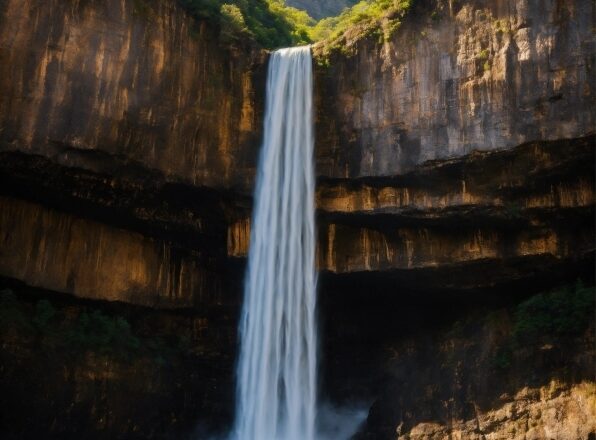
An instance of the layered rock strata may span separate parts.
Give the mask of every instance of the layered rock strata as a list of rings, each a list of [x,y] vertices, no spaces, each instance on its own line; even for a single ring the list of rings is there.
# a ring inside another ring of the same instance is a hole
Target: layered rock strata
[[[122,307],[134,330],[158,339],[173,329],[191,340],[187,352],[165,353],[166,367],[144,353],[126,362],[83,350],[71,358],[31,336],[3,334],[1,355],[9,408],[24,409],[26,401],[60,396],[36,407],[39,424],[27,431],[27,414],[15,411],[1,428],[8,438],[50,432],[62,438],[86,435],[165,437],[170,426],[175,439],[193,430],[193,417],[220,429],[231,421],[236,318],[242,290],[243,267],[250,235],[251,195],[259,148],[267,55],[247,40],[232,47],[222,44],[214,25],[192,18],[175,1],[8,1],[0,2],[0,283],[13,288],[32,309],[39,298],[62,301],[66,322],[88,308]],[[401,352],[404,343],[430,347],[419,361],[400,358],[415,371],[430,363],[442,365],[445,353],[437,346],[416,338],[415,329],[446,325],[470,309],[517,301],[533,293],[582,278],[593,283],[594,245],[594,141],[592,4],[584,1],[419,2],[387,42],[351,30],[345,52],[315,48],[317,116],[316,152],[323,388],[338,402],[366,398],[377,401],[364,434],[441,438],[446,435],[508,435],[510,429],[542,439],[553,426],[552,408],[563,408],[568,425],[581,425],[581,436],[588,433],[590,412],[569,409],[593,388],[583,372],[579,381],[545,368],[539,382],[529,382],[522,367],[507,374],[520,378],[497,404],[452,416],[444,412],[471,397],[457,393],[427,394],[447,404],[428,420],[417,416],[429,401],[395,400],[402,393],[399,375],[385,375],[388,348]],[[115,405],[128,394],[118,390],[127,382],[136,401],[154,402],[159,411],[132,411],[133,405]],[[576,340],[569,345],[568,360],[586,348]],[[479,347],[484,339],[469,335],[457,342]],[[449,357],[465,362],[469,355],[453,349]],[[396,410],[409,414],[400,432]],[[36,381],[44,372],[37,366],[48,364],[47,380]],[[13,385],[21,383],[31,392],[25,396]],[[410,395],[426,389],[421,379]],[[170,414],[158,402],[174,405]]]
[[[494,150],[514,147],[528,141],[570,138],[590,132],[594,126],[594,64],[595,42],[591,29],[595,5],[583,0],[563,1],[511,0],[440,1],[416,2],[396,33],[389,34],[384,30],[371,36],[362,38],[369,30],[356,27],[349,31],[337,47],[322,43],[314,48],[320,64],[316,81],[318,102],[317,146],[318,172],[324,176],[340,178],[401,174],[426,161],[466,155],[475,150]]]
[[[217,30],[206,21],[195,21],[176,1],[166,0],[156,2],[107,0],[99,2],[59,1],[11,1],[0,5],[0,97],[0,150],[40,154],[66,166],[96,169],[115,159],[136,163],[146,169],[157,169],[172,180],[180,180],[199,186],[247,186],[252,179],[261,127],[261,93],[264,83],[264,53],[247,41],[245,46],[231,48],[219,43]]]

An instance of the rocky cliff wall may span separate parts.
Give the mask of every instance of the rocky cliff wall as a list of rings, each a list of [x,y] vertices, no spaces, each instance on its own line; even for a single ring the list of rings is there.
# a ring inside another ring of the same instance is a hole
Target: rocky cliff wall
[[[349,44],[347,53],[331,53],[327,67],[317,64],[317,183],[323,388],[340,401],[365,397],[377,400],[364,435],[395,434],[402,411],[411,415],[435,398],[444,404],[429,420],[409,416],[407,435],[470,433],[472,424],[494,424],[493,434],[534,421],[535,417],[515,419],[513,411],[551,410],[536,403],[539,394],[560,409],[584,397],[591,385],[565,377],[549,385],[556,374],[546,368],[540,382],[519,380],[507,391],[509,398],[474,415],[466,404],[466,393],[426,390],[445,364],[451,377],[474,373],[451,368],[470,361],[477,354],[445,349],[418,337],[411,330],[451,321],[470,307],[519,300],[532,293],[581,278],[593,283],[594,245],[594,150],[592,96],[593,47],[586,26],[593,8],[590,2],[487,2],[472,0],[422,6],[411,14],[387,43],[361,38]],[[3,333],[2,370],[8,372],[2,386],[11,393],[7,407],[22,417],[18,432],[5,417],[1,427],[15,438],[28,430],[27,400],[60,394],[60,399],[37,407],[42,431],[68,435],[140,433],[141,438],[157,438],[172,427],[189,433],[194,419],[230,418],[236,321],[250,227],[251,194],[260,135],[266,55],[249,44],[223,48],[212,25],[193,20],[173,2],[97,0],[58,2],[0,0],[0,241],[0,283],[34,289],[37,297],[75,301],[64,313],[66,322],[88,308],[126,302],[133,329],[162,338],[153,321],[191,338],[190,354],[165,354],[166,367],[146,355],[122,361],[81,350],[72,358],[35,337]],[[121,388],[148,402],[182,402],[173,412],[135,411],[123,405],[111,414],[112,403],[122,400]],[[409,390],[410,400],[395,403],[403,378],[432,366]],[[457,339],[457,345],[483,347],[484,333]],[[382,371],[390,348],[400,356],[394,370]],[[418,358],[399,354],[409,343],[425,348]],[[585,345],[575,339],[568,353],[579,353]],[[38,366],[50,365],[47,380],[31,380],[45,373]],[[579,424],[588,412],[568,413]],[[509,371],[511,378],[525,374],[522,368]],[[454,406],[462,410],[456,419],[448,413]],[[13,386],[25,383],[30,395]]]
[[[592,47],[586,21],[592,10],[586,2],[509,3],[473,1],[454,4],[435,2],[416,5],[390,40],[380,43],[372,37],[348,40],[347,53],[331,52],[328,66],[317,65],[317,196],[319,231],[318,264],[325,276],[346,287],[354,276],[381,287],[404,283],[412,287],[462,289],[489,287],[556,273],[559,281],[574,279],[593,262],[594,136],[568,137],[587,133],[593,122],[591,79]],[[2,173],[3,236],[11,243],[3,251],[1,274],[36,286],[89,298],[116,300],[163,307],[191,307],[208,302],[234,301],[250,234],[250,194],[257,157],[267,56],[249,44],[223,48],[212,25],[191,19],[175,2],[116,2],[106,0],[82,3],[3,2],[0,15],[1,95],[0,102]],[[525,105],[539,95],[545,112],[529,111]],[[121,274],[112,278],[89,273],[93,266],[106,274]],[[51,262],[45,247],[65,257]],[[104,254],[102,246],[129,252]],[[421,149],[401,140],[419,138]],[[19,223],[13,215],[32,212]],[[78,224],[91,232],[75,234]],[[325,48],[316,47],[317,64]],[[522,123],[536,128],[528,131],[514,124]],[[447,128],[458,135],[441,138]],[[518,147],[522,139],[540,139]],[[495,149],[500,151],[479,153],[470,150]],[[536,81],[535,88],[519,83]]]
[[[229,262],[226,252],[227,229],[226,222],[233,218],[236,211],[244,212],[247,208],[242,199],[209,189],[171,183],[162,175],[132,167],[117,168],[110,174],[99,173],[79,168],[66,167],[41,156],[11,152],[0,154],[0,179],[1,233],[4,245],[0,251],[0,272],[2,276],[23,281],[31,286],[93,299],[116,301],[161,308],[191,308],[231,302],[237,303],[238,290],[235,284],[240,274]]]
[[[227,429],[233,416],[235,333],[236,314],[224,307],[190,314],[129,305],[123,303],[79,300],[71,296],[33,290],[20,284],[5,289],[5,280],[0,280],[0,367],[3,372],[0,382],[3,397],[0,402],[0,435],[5,439],[59,438],[64,439],[88,438],[93,439],[200,439],[209,437],[208,432]]]
[[[67,214],[27,202],[1,197],[0,234],[3,245],[0,251],[0,269],[4,276],[19,280],[26,280],[28,284],[58,292],[68,293],[84,298],[117,301],[156,307],[189,307],[199,303],[217,302],[216,298],[221,292],[221,282],[214,269],[209,270],[209,262],[202,258],[199,251],[191,252],[173,248],[170,243]]]
[[[205,22],[196,22],[174,0],[146,1],[27,1],[7,0],[0,2],[0,150],[41,154],[65,165],[94,169],[103,166],[114,167],[112,163],[135,162],[148,169],[155,169],[172,179],[198,185],[247,187],[254,173],[261,122],[261,101],[264,81],[264,54],[248,41],[242,46],[232,48],[219,43],[217,30]]]
[[[488,437],[517,440],[531,438],[540,439],[555,438],[563,440],[590,439],[596,431],[593,421],[596,416],[593,409],[596,405],[594,398],[596,390],[593,383],[587,382],[571,386],[554,381],[540,388],[524,388],[509,399],[505,398],[502,407],[479,413],[470,420],[452,420],[445,424],[433,422],[422,422],[406,433],[397,428],[397,440],[419,440],[459,438],[481,439]]]
[[[544,309],[532,309],[530,315],[523,316],[519,305],[516,310],[496,309],[485,315],[468,310],[455,325],[433,329],[430,323],[424,331],[402,328],[405,336],[400,340],[387,338],[384,346],[386,351],[382,362],[384,374],[378,396],[371,408],[367,423],[358,439],[439,440],[454,438],[471,439],[536,439],[587,440],[596,435],[595,413],[596,401],[593,376],[594,352],[594,337],[593,316],[589,318],[593,323],[575,336],[554,330],[544,331],[522,339],[519,334],[531,326]],[[560,317],[551,319],[575,320],[559,303]],[[593,315],[593,298],[590,306],[585,304],[587,315]],[[588,294],[594,296],[593,288]]]
[[[397,31],[385,41],[378,34],[360,39],[363,30],[357,28],[348,32],[341,46],[330,48],[324,43],[314,47],[321,63],[316,80],[318,94],[317,159],[318,173],[324,176],[350,178],[365,176],[401,174],[428,160],[467,155],[472,151],[510,148],[528,141],[567,138],[586,134],[594,129],[594,64],[595,42],[591,28],[595,11],[593,2],[582,0],[565,1],[511,0],[443,1],[417,2]]]
[[[530,267],[539,270],[564,262],[590,261],[593,257],[594,162],[593,135],[581,139],[526,144],[507,151],[476,153],[461,159],[430,162],[409,173],[392,177],[372,177],[356,179],[319,179],[317,194],[319,235],[318,269],[338,276],[368,272],[379,278],[400,272],[443,269],[455,276],[457,267],[490,263],[504,266],[481,281],[473,275],[478,269],[462,273],[449,281],[462,288],[493,284],[522,276]],[[245,256],[248,250],[249,218],[230,225],[228,235],[232,240],[227,252],[232,256]],[[417,280],[420,287],[435,280],[441,285],[442,274]],[[522,269],[510,271],[516,266]]]
[[[7,239],[2,251],[1,276],[25,281],[29,285],[88,298],[120,301],[169,308],[221,302],[225,275],[226,223],[234,219],[232,205],[243,204],[254,177],[260,133],[266,54],[248,41],[232,46],[221,44],[216,26],[193,18],[174,1],[107,1],[83,2],[0,2],[0,152],[2,156],[2,235]],[[238,191],[232,198],[228,193],[233,188]]]
[[[217,31],[204,22],[197,23],[172,1],[147,2],[19,2],[6,0],[1,6],[0,54],[2,61],[0,116],[0,148],[42,154],[68,166],[109,167],[125,161],[160,171],[169,178],[201,186],[231,187],[250,194],[260,137],[266,55],[249,44],[232,48],[220,45]],[[474,150],[488,150],[514,147],[527,141],[578,137],[594,130],[593,89],[594,40],[590,30],[594,7],[590,2],[476,1],[461,3],[434,1],[414,8],[388,42],[379,43],[377,38],[357,38],[358,30],[348,32],[345,53],[335,52],[324,56],[325,45],[314,48],[319,59],[328,58],[328,66],[317,68],[317,171],[320,176],[341,178],[402,174],[427,160],[465,155]]]

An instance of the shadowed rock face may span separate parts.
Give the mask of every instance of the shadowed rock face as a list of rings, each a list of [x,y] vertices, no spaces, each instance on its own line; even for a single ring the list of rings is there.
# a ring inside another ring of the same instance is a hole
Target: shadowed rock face
[[[100,174],[78,168],[67,168],[43,157],[19,153],[0,153],[0,190],[1,222],[0,232],[4,245],[0,251],[0,273],[4,276],[24,281],[31,286],[75,295],[79,297],[122,302],[167,309],[203,307],[210,304],[237,303],[238,290],[235,284],[241,273],[228,263],[226,251],[227,230],[226,223],[233,221],[235,211],[245,212],[247,204],[243,198],[205,188],[170,183],[159,173],[141,172],[135,167],[119,167],[111,174]]]
[[[337,52],[330,53],[328,67],[319,67],[316,81],[318,98],[317,148],[318,173],[325,176],[350,178],[364,176],[401,174],[428,160],[466,155],[472,151],[510,148],[528,141],[557,139],[579,136],[591,131],[594,123],[593,88],[594,43],[591,30],[595,4],[583,0],[563,1],[512,0],[478,1],[460,2],[442,1],[420,2],[389,41],[381,45],[376,37],[354,40],[357,31],[347,35],[347,56]],[[319,58],[324,58],[325,44],[321,44],[315,48]]]
[[[565,141],[527,144],[509,151],[476,154],[467,158],[428,164],[411,173],[391,179],[321,179],[317,192],[319,234],[318,267],[347,289],[351,275],[367,278],[369,285],[399,283],[419,289],[465,289],[487,287],[531,278],[560,264],[560,281],[576,277],[589,265],[594,253],[593,137]],[[235,303],[240,293],[235,280],[242,278],[237,263],[247,255],[250,232],[250,200],[226,193],[174,184],[157,175],[135,176],[132,170],[121,169],[116,177],[53,164],[48,159],[15,153],[0,154],[2,223],[0,228],[5,245],[0,253],[2,275],[22,280],[31,285],[90,298],[121,301],[166,308],[191,307],[213,303]]]
[[[192,314],[176,311],[166,311],[111,302],[86,301],[53,292],[33,291],[23,286],[11,286],[20,296],[14,301],[6,301],[5,280],[0,280],[0,340],[2,344],[0,363],[3,373],[0,381],[3,397],[1,403],[0,431],[5,439],[57,438],[64,439],[86,438],[101,439],[189,439],[206,438],[210,430],[226,430],[233,416],[233,381],[236,314],[225,308],[205,308]],[[97,346],[108,334],[109,324],[114,318],[125,324],[115,336],[119,341],[130,341],[130,331],[136,342],[134,346],[118,344]],[[50,299],[52,315],[42,326],[35,319],[42,302]]]
[[[67,166],[91,168],[106,167],[107,159],[139,163],[142,167],[159,170],[171,179],[201,185],[246,187],[252,180],[261,125],[261,99],[264,77],[264,54],[248,44],[242,48],[220,47],[215,30],[206,23],[193,20],[174,1],[162,0],[157,2],[108,0],[99,2],[57,1],[10,1],[0,5],[0,147],[2,151],[13,150],[44,155]]]
[[[195,408],[200,420],[218,419],[221,428],[231,419],[236,316],[250,231],[251,198],[259,144],[267,56],[247,42],[233,48],[220,46],[217,28],[191,19],[174,1],[7,1],[0,2],[0,243],[0,283],[38,288],[42,298],[69,297],[77,310],[103,301],[129,303],[128,317],[152,317],[139,327],[148,334],[157,334],[153,318],[168,328],[191,330],[192,355],[165,359],[174,366],[156,367],[150,358],[123,363],[82,353],[62,370],[62,358],[53,358],[47,382],[27,382],[19,372],[42,377],[35,343],[8,335],[1,368],[32,386],[26,397],[6,379],[14,409],[36,395],[40,401],[64,388],[63,399],[39,408],[38,414],[56,411],[38,431],[80,436],[81,432],[116,434],[142,432],[141,438],[157,438],[171,426],[190,432]],[[324,389],[339,400],[377,397],[387,378],[378,368],[388,360],[388,351],[419,344],[421,357],[399,355],[414,373],[422,366],[443,364],[442,342],[427,344],[412,331],[437,320],[447,324],[470,308],[522,297],[582,277],[593,283],[594,245],[594,155],[592,78],[591,1],[468,1],[438,3],[433,20],[431,6],[418,6],[386,45],[367,38],[348,47],[353,54],[332,53],[329,68],[317,67],[317,202]],[[552,375],[545,366],[543,379],[517,398],[525,378],[506,391],[515,397],[490,408],[508,430],[509,404],[516,401],[532,414],[537,391],[559,408],[585,395],[590,386],[564,377],[550,386]],[[369,419],[368,433],[395,433],[401,410],[411,413],[429,401],[410,400],[396,404],[401,378],[393,378]],[[104,421],[126,381],[140,401],[183,402],[171,413],[139,412],[119,403],[109,423]],[[406,418],[416,436],[447,432],[448,414],[437,410],[433,419]],[[475,420],[460,392],[428,395],[459,402],[461,432],[469,432]],[[458,339],[457,344],[480,347],[491,338],[483,333]],[[409,389],[410,396],[423,395],[428,383],[421,380]],[[191,374],[199,362],[206,378],[176,379]],[[462,362],[474,357],[454,349],[449,356]],[[79,397],[76,418],[63,408]],[[99,404],[94,390],[97,382],[102,388]],[[427,378],[438,372],[429,367]]]
[[[319,234],[318,265],[320,270],[341,274],[375,271],[378,276],[397,269],[401,270],[448,267],[460,264],[476,264],[484,261],[503,262],[536,257],[538,266],[544,264],[543,257],[572,261],[584,259],[594,251],[593,241],[594,185],[592,164],[594,160],[593,136],[567,141],[526,144],[508,151],[474,154],[462,159],[430,162],[410,173],[389,178],[373,177],[357,179],[320,179],[317,192]],[[244,256],[248,249],[248,219],[230,225],[228,236],[233,238],[233,245],[228,250],[232,256]],[[474,285],[461,279],[460,286]],[[501,272],[502,282],[509,277]],[[493,283],[495,279],[487,278],[486,283]]]
[[[511,331],[512,314],[504,310],[499,310],[484,320],[469,316],[459,327],[433,332],[421,332],[403,339],[401,345],[387,341],[384,366],[386,376],[377,399],[371,408],[367,424],[357,439],[440,440],[454,438],[479,439],[486,438],[535,439],[589,440],[596,431],[595,417],[596,397],[591,366],[594,362],[593,327],[578,337],[557,339],[544,334],[541,341],[512,349],[507,348],[507,338]]]

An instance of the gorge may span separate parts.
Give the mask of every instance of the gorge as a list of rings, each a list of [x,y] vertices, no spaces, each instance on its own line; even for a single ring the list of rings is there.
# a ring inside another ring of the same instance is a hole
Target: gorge
[[[594,362],[594,69],[593,2],[585,0],[415,0],[394,29],[384,17],[379,27],[351,26],[336,39],[313,43],[314,192],[319,350],[318,387],[321,406],[365,408],[366,418],[356,434],[356,439],[592,439],[596,433]],[[245,276],[258,196],[254,199],[266,108],[267,69],[274,55],[245,34],[235,39],[223,38],[221,26],[174,0],[0,0],[0,398],[1,438],[200,439],[229,432],[236,417],[235,381]]]

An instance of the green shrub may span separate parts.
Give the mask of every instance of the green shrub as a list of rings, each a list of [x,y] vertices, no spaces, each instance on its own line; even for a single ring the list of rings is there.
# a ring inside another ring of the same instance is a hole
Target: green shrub
[[[535,341],[543,337],[556,337],[577,335],[584,331],[594,319],[595,305],[595,292],[594,287],[586,287],[579,281],[574,287],[557,290],[547,293],[537,295],[518,305],[515,311],[515,322],[512,335],[516,343],[521,344]]]
[[[241,11],[236,5],[230,4],[224,4],[220,7],[222,35],[226,38],[231,39],[243,34],[249,33],[249,31]]]
[[[50,301],[44,299],[37,302],[33,308],[27,301],[20,300],[11,290],[2,290],[0,294],[0,336],[13,335],[25,336],[25,342],[33,344],[34,350],[41,350],[47,353],[59,352],[73,356],[79,356],[87,352],[91,352],[123,359],[141,356],[149,356],[160,365],[173,358],[191,350],[191,341],[186,337],[168,333],[150,337],[141,337],[134,332],[129,322],[122,316],[108,314],[98,309],[84,307],[78,316],[59,308],[55,308]]]
[[[33,323],[38,330],[42,333],[47,330],[51,319],[55,316],[56,312],[50,302],[46,300],[41,300],[37,302],[35,315],[32,320]]]
[[[475,57],[479,60],[484,61],[489,59],[489,57],[490,53],[488,49],[484,49],[479,52],[479,54]]]
[[[250,36],[262,46],[269,49],[305,44],[310,43],[309,30],[316,23],[306,12],[286,6],[283,0],[228,0],[224,4],[217,0],[179,0],[193,15],[213,21],[220,26],[222,39],[227,42],[238,40],[244,36]]]
[[[370,31],[370,28],[375,29],[379,29],[383,27],[383,21],[386,20],[389,24],[384,24],[384,27],[390,31],[385,33],[385,39],[389,39],[394,31],[399,27],[401,20],[413,4],[413,0],[363,0],[349,8],[344,10],[339,16],[324,19],[319,21],[310,32],[311,39],[315,41],[324,40],[335,40],[339,38],[351,27],[358,26],[362,28],[364,33]]]
[[[496,369],[501,370],[508,369],[512,362],[514,351],[523,347],[535,349],[548,342],[561,344],[564,338],[580,335],[588,329],[595,317],[595,287],[585,287],[579,280],[575,286],[570,286],[533,296],[519,304],[512,310],[513,320],[513,327],[511,333],[497,346],[493,359],[493,364]],[[488,315],[486,323],[498,318]]]
[[[351,7],[344,10],[339,16],[322,19],[317,22],[304,11],[286,5],[284,0],[227,0],[225,4],[215,0],[178,0],[195,16],[212,20],[219,24],[221,31],[221,39],[227,42],[236,41],[245,36],[249,36],[267,49],[308,44],[318,41],[327,40],[331,42],[340,38],[350,28],[356,26],[361,30],[359,36],[379,35],[387,41],[398,28],[405,14],[411,7],[414,0],[363,0]]]
[[[110,317],[97,310],[89,314],[85,312],[81,313],[74,327],[71,331],[68,340],[73,346],[81,350],[92,350],[104,354],[125,354],[131,351],[137,350],[140,346],[140,340],[132,333],[130,325],[123,317]]]
[[[510,346],[505,346],[499,348],[493,360],[494,366],[499,370],[504,370],[508,369],[511,365],[512,361],[512,351]]]

